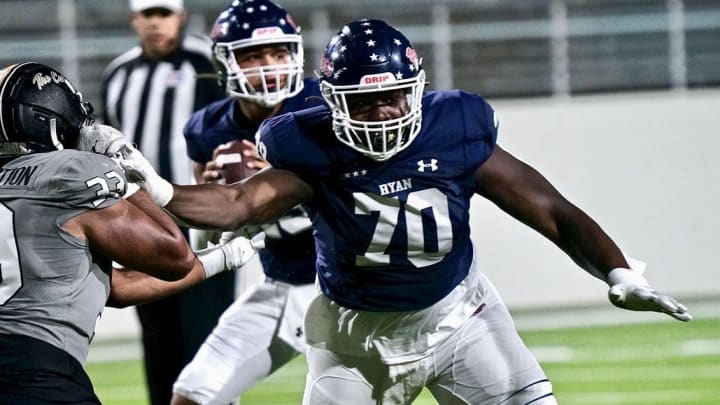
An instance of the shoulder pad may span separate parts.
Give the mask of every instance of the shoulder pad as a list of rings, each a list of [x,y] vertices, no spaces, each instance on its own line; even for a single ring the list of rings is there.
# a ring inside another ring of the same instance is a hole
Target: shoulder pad
[[[68,206],[79,208],[100,208],[114,204],[124,193],[127,186],[127,182],[123,171],[117,163],[106,156],[93,153],[74,150],[65,150],[47,154],[51,157],[44,166],[36,185],[37,191],[63,199]]]

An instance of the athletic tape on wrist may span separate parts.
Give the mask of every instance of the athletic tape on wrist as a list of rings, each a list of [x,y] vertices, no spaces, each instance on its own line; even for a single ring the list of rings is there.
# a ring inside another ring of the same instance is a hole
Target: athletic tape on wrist
[[[203,265],[206,279],[211,277],[226,270],[226,258],[224,250],[219,245],[205,249],[196,252],[196,255]]]
[[[641,286],[647,286],[648,282],[642,274],[641,272],[632,269],[622,268],[615,268],[609,272],[606,281],[608,285],[612,287],[612,286],[620,284],[631,284]]]

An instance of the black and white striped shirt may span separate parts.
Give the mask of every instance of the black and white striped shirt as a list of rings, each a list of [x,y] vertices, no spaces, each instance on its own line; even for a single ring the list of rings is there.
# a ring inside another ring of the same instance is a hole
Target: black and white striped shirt
[[[119,56],[110,63],[103,74],[102,89],[103,118],[105,123],[119,129],[135,143],[161,176],[177,184],[189,184],[193,181],[192,162],[187,156],[183,128],[193,112],[224,96],[224,91],[213,78],[196,79],[196,74],[215,73],[211,58],[211,41],[204,37],[186,34],[180,47],[172,54],[158,61],[152,61],[142,57],[142,50],[139,45]]]

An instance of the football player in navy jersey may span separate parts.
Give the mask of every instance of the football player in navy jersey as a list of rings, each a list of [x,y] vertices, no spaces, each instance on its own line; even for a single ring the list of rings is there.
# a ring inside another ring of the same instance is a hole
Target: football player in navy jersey
[[[183,370],[174,384],[172,404],[228,404],[243,392],[307,349],[303,331],[303,320],[305,309],[315,294],[315,254],[310,220],[299,205],[278,221],[263,226],[266,245],[259,253],[266,279],[245,293],[228,308],[191,362]],[[255,135],[262,121],[273,116],[322,104],[317,78],[303,78],[303,46],[300,30],[285,9],[268,0],[234,1],[218,16],[211,33],[214,54],[222,69],[228,97],[195,112],[184,129],[189,155],[194,162],[196,177],[199,183],[213,182],[224,177],[224,166],[218,155],[231,142],[244,142],[245,150],[253,155],[241,156],[242,163],[257,169],[268,165],[255,154]],[[226,182],[239,180],[227,178]]]
[[[93,108],[60,72],[43,64],[28,62],[8,66],[0,71],[0,404],[99,404],[90,381],[83,368],[94,333],[95,324],[105,306],[121,307],[160,299],[199,283],[215,273],[240,266],[252,257],[254,250],[244,237],[195,255],[175,222],[143,192],[127,191],[127,182],[122,169],[115,160],[91,151],[98,144],[83,142],[82,132],[92,130]],[[112,268],[113,260],[127,268]]]
[[[312,300],[305,318],[309,368],[303,404],[409,404],[426,386],[440,404],[557,404],[550,381],[517,334],[508,311],[489,280],[479,270],[470,235],[469,210],[471,197],[478,193],[553,242],[589,274],[609,284],[609,301],[623,309],[662,312],[684,322],[692,319],[686,308],[674,299],[652,289],[639,270],[631,267],[619,248],[594,220],[562,196],[541,174],[497,145],[498,121],[493,109],[482,97],[456,90],[424,92],[425,76],[420,59],[404,35],[380,20],[358,20],[345,25],[327,45],[321,64],[321,91],[328,104],[267,120],[260,129],[258,152],[273,166],[240,183],[229,185],[172,186],[158,179],[140,157],[129,156],[121,164],[168,210],[191,224],[227,229],[268,221],[303,202],[312,220],[317,249],[317,271],[322,294]]]

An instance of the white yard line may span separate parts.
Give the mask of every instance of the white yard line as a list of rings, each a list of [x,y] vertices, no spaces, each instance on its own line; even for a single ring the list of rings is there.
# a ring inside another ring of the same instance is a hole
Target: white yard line
[[[691,340],[680,342],[678,349],[681,354],[687,356],[696,356],[715,355],[720,354],[720,339],[701,339],[697,340]]]
[[[627,324],[652,323],[660,321],[677,322],[667,315],[656,313],[628,311],[617,308],[608,303],[605,305],[584,305],[548,308],[509,308],[515,322],[518,331],[547,330],[576,327]],[[720,297],[704,297],[698,298],[679,299],[686,304],[695,319],[720,318]]]

